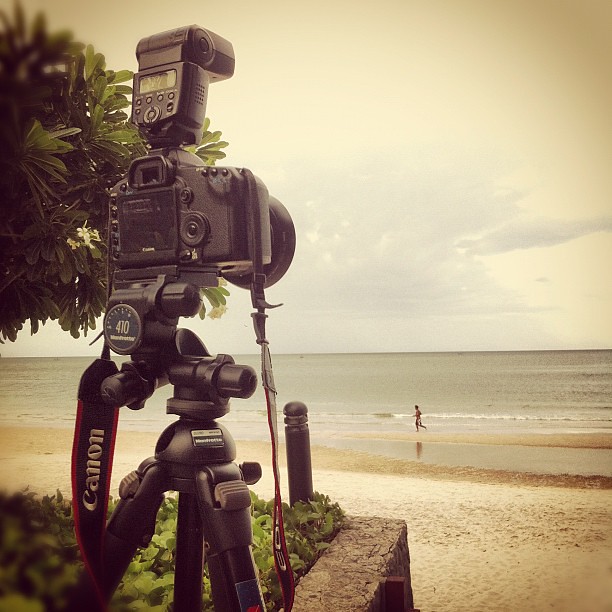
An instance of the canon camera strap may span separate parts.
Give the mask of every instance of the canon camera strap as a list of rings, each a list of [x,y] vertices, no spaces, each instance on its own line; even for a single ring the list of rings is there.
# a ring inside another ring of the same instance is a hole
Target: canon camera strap
[[[273,549],[276,572],[280,581],[284,604],[284,611],[291,612],[293,605],[295,587],[293,574],[286,545],[280,486],[280,477],[278,461],[278,436],[277,423],[276,392],[273,379],[271,358],[267,341],[263,341],[261,345],[262,374],[263,384],[267,405],[268,421],[271,435],[272,447],[272,463],[274,478],[273,538]]]
[[[100,387],[105,378],[118,373],[118,368],[110,358],[104,358],[109,352],[105,349],[101,358],[97,359],[86,369],[81,378],[79,387],[75,430],[72,454],[72,498],[76,537],[85,566],[95,586],[100,606],[105,607],[101,590],[103,566],[103,546],[113,458],[119,411],[117,407],[110,406],[103,401],[100,392]]]
[[[274,482],[273,535],[273,554],[276,571],[281,587],[285,612],[291,612],[293,606],[295,586],[285,539],[278,459],[278,441],[276,395],[269,344],[266,336],[265,325],[267,317],[265,309],[277,307],[267,303],[265,296],[266,278],[260,244],[257,238],[261,231],[260,225],[261,219],[259,212],[260,203],[258,199],[257,188],[254,176],[249,169],[242,169],[243,174],[246,178],[248,188],[249,226],[249,240],[253,255],[253,272],[250,288],[252,305],[256,310],[252,315],[257,342],[261,348],[261,362],[262,382],[266,397],[268,421],[272,446],[272,462]]]

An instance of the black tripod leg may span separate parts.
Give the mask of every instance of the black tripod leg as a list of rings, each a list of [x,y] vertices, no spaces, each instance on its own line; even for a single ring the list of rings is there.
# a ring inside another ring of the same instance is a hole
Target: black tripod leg
[[[238,612],[249,609],[258,609],[265,610],[256,568],[251,551],[252,535],[250,508],[251,502],[248,488],[241,475],[239,468],[234,463],[217,466],[209,466],[196,475],[196,491],[205,539],[208,545],[206,557],[210,577],[213,601],[216,612]]]
[[[121,499],[108,522],[104,543],[102,594],[105,601],[109,602],[122,578],[138,547],[147,545],[154,532],[157,513],[162,502],[168,481],[165,472],[157,462],[148,460],[141,465],[139,469],[125,477],[120,488]],[[99,610],[99,605],[90,576],[85,571],[68,608],[70,611]]]
[[[175,565],[174,596],[174,608],[175,612],[200,610],[202,606],[203,582],[204,546],[202,524],[195,495],[192,493],[180,492],[179,497]]]
[[[121,580],[138,547],[147,546],[155,531],[156,517],[168,486],[166,471],[155,461],[147,460],[137,470],[124,478],[120,490],[121,499],[108,522],[105,541],[104,558],[105,573],[104,578],[105,591],[110,598]]]

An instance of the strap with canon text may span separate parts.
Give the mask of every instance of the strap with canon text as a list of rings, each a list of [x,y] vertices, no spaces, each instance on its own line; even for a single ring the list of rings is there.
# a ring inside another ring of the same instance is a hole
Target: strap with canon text
[[[85,566],[95,586],[100,606],[105,608],[101,590],[103,566],[103,546],[114,449],[118,420],[118,407],[110,406],[103,401],[100,394],[100,386],[104,379],[118,372],[117,366],[109,359],[100,358],[93,362],[82,375],[79,387],[75,431],[72,453],[72,499],[76,536]]]

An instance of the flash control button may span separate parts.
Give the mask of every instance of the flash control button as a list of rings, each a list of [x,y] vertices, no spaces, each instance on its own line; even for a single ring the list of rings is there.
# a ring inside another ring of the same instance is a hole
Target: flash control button
[[[151,106],[146,112],[144,116],[144,123],[148,124],[154,122],[161,117],[161,109],[157,106]]]

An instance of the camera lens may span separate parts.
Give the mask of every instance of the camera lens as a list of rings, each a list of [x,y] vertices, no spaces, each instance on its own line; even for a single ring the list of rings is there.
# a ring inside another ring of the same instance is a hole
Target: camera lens
[[[269,203],[271,232],[272,260],[266,270],[267,280],[267,285],[270,286],[282,278],[290,266],[295,252],[296,240],[295,228],[291,217],[285,206],[276,198],[270,196]]]
[[[188,246],[194,247],[199,245],[206,239],[209,234],[209,223],[207,219],[202,213],[195,211],[191,211],[184,216],[181,225],[180,236],[183,243]]]
[[[266,287],[271,286],[281,279],[287,271],[292,261],[295,251],[296,239],[295,228],[291,216],[283,204],[276,198],[269,196],[269,204],[271,243],[271,262],[263,268],[266,275]],[[235,275],[224,273],[224,278],[236,286],[247,289],[250,285],[252,274]]]

